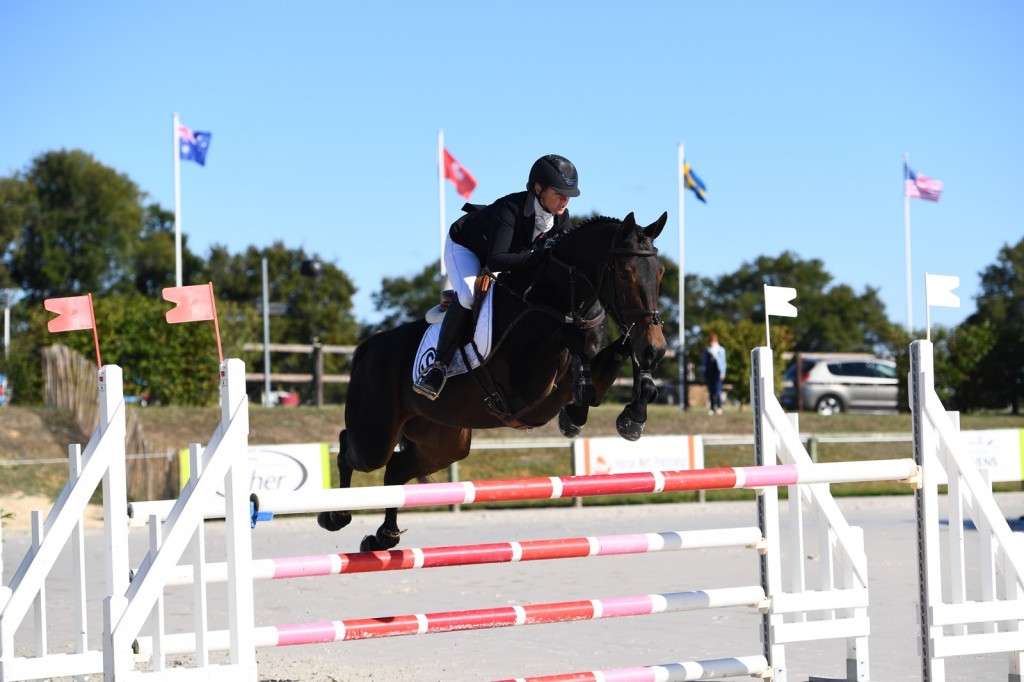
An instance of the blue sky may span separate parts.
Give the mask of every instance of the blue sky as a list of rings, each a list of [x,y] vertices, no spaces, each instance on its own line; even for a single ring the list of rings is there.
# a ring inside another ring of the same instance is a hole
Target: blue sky
[[[171,117],[214,135],[206,166],[182,163],[182,225],[191,248],[204,256],[213,243],[237,252],[279,240],[335,263],[355,281],[357,318],[376,320],[370,297],[385,277],[411,276],[438,258],[440,225],[436,149],[441,128],[448,149],[479,181],[471,200],[484,203],[523,187],[530,163],[543,153],[563,153],[579,166],[581,194],[569,211],[623,217],[632,210],[644,225],[667,210],[670,222],[658,245],[673,261],[679,258],[677,147],[684,142],[687,158],[708,186],[708,205],[685,198],[685,270],[712,278],[733,272],[746,262],[791,250],[804,259],[819,258],[836,283],[878,287],[890,320],[907,322],[902,167],[904,151],[916,172],[941,180],[946,188],[939,204],[911,201],[913,313],[915,327],[924,327],[924,272],[960,275],[961,310],[934,309],[932,324],[955,324],[974,311],[980,272],[1024,235],[1024,124],[1024,4],[1017,2],[645,2],[310,2],[25,2],[0,4],[1,175],[25,169],[36,155],[55,149],[83,149],[130,178],[165,208],[174,210]],[[445,223],[457,218],[462,200],[447,182]]]

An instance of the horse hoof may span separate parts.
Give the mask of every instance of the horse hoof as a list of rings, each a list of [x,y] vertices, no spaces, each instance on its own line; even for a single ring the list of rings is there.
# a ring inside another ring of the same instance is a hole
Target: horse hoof
[[[367,552],[374,551],[387,550],[396,546],[399,542],[400,536],[404,531],[400,531],[396,532],[383,529],[378,529],[377,534],[364,536],[360,544],[360,551]]]
[[[563,436],[569,438],[573,438],[577,436],[581,433],[582,427],[573,422],[564,409],[562,409],[559,414],[558,421],[558,427]]]
[[[636,422],[624,412],[616,418],[616,427],[618,432],[621,437],[629,441],[638,441],[643,434],[645,422]]]
[[[351,522],[352,518],[351,514],[346,512],[332,512],[320,512],[317,517],[317,521],[320,527],[332,532],[340,530],[346,526]]]

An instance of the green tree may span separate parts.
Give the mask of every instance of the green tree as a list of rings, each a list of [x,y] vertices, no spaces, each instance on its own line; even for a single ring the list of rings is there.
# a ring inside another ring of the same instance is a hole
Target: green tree
[[[176,286],[176,275],[174,221],[174,213],[164,209],[158,204],[148,204],[143,211],[143,224],[132,260],[133,289],[139,293],[160,298],[163,288]],[[183,280],[187,282],[204,270],[204,261],[188,248],[188,235],[184,234],[180,237],[182,241],[182,264]]]
[[[976,407],[1005,408],[1008,404],[1014,414],[1020,414],[1020,402],[1024,387],[1024,238],[1014,245],[1005,244],[997,256],[997,262],[981,272],[981,294],[977,300],[977,312],[970,316],[964,324],[974,326],[989,325],[995,334],[995,341],[990,351],[985,355],[964,387],[966,399]]]
[[[742,265],[738,271],[723,276],[714,283],[707,283],[698,290],[701,298],[694,322],[703,321],[711,310],[714,317],[737,321],[745,318],[756,323],[764,323],[763,285],[795,287],[799,296],[794,302],[800,312],[796,318],[787,318],[785,323],[792,331],[795,349],[805,352],[876,352],[891,342],[893,329],[885,313],[885,307],[879,298],[877,288],[867,287],[861,295],[845,284],[830,286],[833,279],[819,259],[803,260],[790,251],[785,251],[776,258],[763,256]]]
[[[262,301],[262,261],[266,257],[268,265],[268,292],[270,303],[284,303],[286,314],[271,318],[270,339],[272,343],[311,344],[315,336],[319,343],[330,345],[347,345],[356,343],[359,337],[359,326],[352,314],[352,297],[356,289],[347,275],[334,264],[320,260],[316,254],[310,255],[302,249],[290,249],[279,241],[267,248],[248,247],[244,253],[232,255],[224,246],[213,246],[202,273],[204,279],[213,282],[218,297],[236,304],[239,314],[247,318],[259,318]],[[281,353],[272,358],[273,373],[312,373],[312,359],[310,355]],[[337,374],[347,370],[348,357],[324,354],[324,374]],[[345,388],[328,384],[325,388],[325,401],[341,401]],[[250,354],[248,365],[255,371],[264,371],[264,358],[262,354]],[[314,277],[303,273],[303,264],[312,261],[319,263],[319,274]],[[262,341],[262,332],[252,335],[251,342]],[[305,391],[313,390],[309,383],[298,386]]]
[[[439,264],[429,264],[411,278],[399,277],[385,277],[382,281],[380,290],[371,294],[375,309],[383,313],[384,317],[379,326],[385,328],[389,328],[421,318],[431,308],[439,303],[442,281]]]
[[[43,153],[33,161],[26,173],[16,175],[13,181],[22,186],[12,193],[15,204],[0,215],[4,232],[13,235],[13,242],[5,256],[7,268],[12,279],[33,302],[47,297],[124,291],[126,282],[131,283],[130,271],[142,220],[141,191],[128,177],[102,165],[84,151],[63,151]]]

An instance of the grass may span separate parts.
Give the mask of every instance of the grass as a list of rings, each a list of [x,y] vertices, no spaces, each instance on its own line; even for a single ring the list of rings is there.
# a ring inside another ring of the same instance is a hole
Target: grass
[[[478,450],[458,466],[460,480],[475,480],[567,475],[572,473],[570,441],[561,437],[555,423],[530,431],[503,429],[474,432],[476,444],[490,440],[513,441],[564,440],[559,447]],[[74,427],[67,412],[44,408],[8,408],[3,409],[0,425],[0,460],[62,459],[67,457],[67,443],[89,440]],[[325,441],[334,445],[345,418],[341,406],[274,408],[250,405],[250,444],[275,444]],[[220,419],[220,408],[130,407],[140,418],[146,438],[154,451],[174,451],[193,443],[208,443]],[[676,406],[651,405],[645,435],[697,434],[753,437],[752,415],[749,408],[727,408],[723,415],[710,416],[703,410],[680,411]],[[909,435],[912,431],[910,414],[842,414],[825,417],[809,412],[800,417],[800,432],[805,435],[870,434]],[[67,464],[0,467],[0,496],[17,491],[56,497],[67,478]],[[871,443],[820,443],[816,446],[819,462],[913,457],[910,442],[875,442]],[[752,465],[754,461],[753,445],[716,445],[705,439],[705,467]],[[962,430],[1024,428],[1024,416],[986,413],[961,415]],[[583,436],[616,436],[615,419],[623,406],[614,404],[593,409]],[[908,494],[911,489],[899,483],[863,483],[832,486],[837,494]],[[688,500],[696,499],[696,492],[633,498],[595,498],[587,504]],[[742,499],[752,496],[749,491],[707,491],[707,499]],[[380,485],[382,473],[356,474],[355,485]],[[447,480],[447,471],[436,473],[435,480]],[[1020,484],[999,484],[1005,489],[1019,489]]]

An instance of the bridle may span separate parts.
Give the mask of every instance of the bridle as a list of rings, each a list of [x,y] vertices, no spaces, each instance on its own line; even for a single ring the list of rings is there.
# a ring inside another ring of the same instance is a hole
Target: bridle
[[[619,246],[619,232],[617,232],[607,257],[599,272],[596,284],[575,265],[567,262],[555,254],[553,248],[546,261],[567,270],[569,281],[569,313],[565,314],[549,306],[528,300],[543,268],[538,268],[533,280],[521,294],[512,292],[531,308],[545,311],[581,329],[591,329],[602,323],[605,317],[605,309],[599,305],[600,296],[606,281],[610,281],[611,294],[610,299],[612,316],[624,342],[629,339],[635,326],[650,317],[652,325],[661,325],[663,321],[658,310],[639,307],[624,308],[620,305],[618,284],[614,272],[617,258],[624,256],[635,257],[655,257],[658,253],[658,248],[644,249]],[[586,298],[580,298],[579,293],[581,283],[589,287],[592,295]],[[597,307],[599,313],[593,317],[584,317],[586,313]],[[637,228],[636,232],[642,235],[642,231]]]

